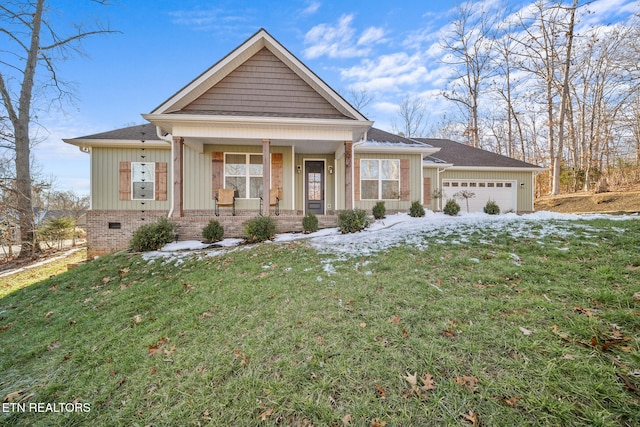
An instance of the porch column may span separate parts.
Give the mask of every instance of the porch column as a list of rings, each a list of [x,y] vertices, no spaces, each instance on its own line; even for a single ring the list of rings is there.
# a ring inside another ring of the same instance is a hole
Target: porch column
[[[172,175],[173,182],[172,196],[174,209],[173,211],[172,218],[184,217],[183,200],[183,155],[184,139],[181,137],[173,137],[173,177]]]
[[[345,183],[345,209],[349,210],[353,209],[353,160],[352,145],[352,141],[345,141]]]
[[[271,179],[271,169],[270,146],[270,139],[263,139],[262,142],[263,166],[263,177],[262,181],[263,187],[263,193],[262,216],[269,216],[270,195]]]

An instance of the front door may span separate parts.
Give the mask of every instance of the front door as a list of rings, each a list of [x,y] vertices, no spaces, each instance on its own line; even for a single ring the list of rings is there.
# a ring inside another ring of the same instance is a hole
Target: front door
[[[324,200],[325,196],[324,185],[324,161],[305,161],[305,187],[306,201],[305,199],[306,212],[312,212],[316,214],[324,214]]]

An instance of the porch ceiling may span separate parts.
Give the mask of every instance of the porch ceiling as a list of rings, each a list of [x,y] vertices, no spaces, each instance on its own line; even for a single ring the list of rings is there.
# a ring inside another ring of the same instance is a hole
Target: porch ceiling
[[[311,140],[296,140],[270,139],[270,146],[289,147],[293,146],[295,153],[331,154],[336,152],[343,141]],[[184,140],[185,144],[195,149],[201,153],[205,145],[226,145],[251,146],[262,147],[262,140],[254,139],[213,138],[187,137]]]

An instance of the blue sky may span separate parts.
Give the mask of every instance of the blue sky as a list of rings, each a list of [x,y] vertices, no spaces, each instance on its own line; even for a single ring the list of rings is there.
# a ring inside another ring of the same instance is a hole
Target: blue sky
[[[39,121],[47,128],[46,139],[34,149],[42,175],[55,177],[55,186],[62,190],[70,189],[83,194],[89,194],[89,156],[63,142],[61,138],[72,138],[145,122],[140,115],[149,112],[260,29],[264,28],[333,88],[344,94],[351,87],[364,87],[374,99],[362,112],[380,128],[389,130],[396,117],[395,106],[408,93],[426,96],[433,121],[447,105],[435,95],[448,83],[447,67],[440,63],[439,35],[446,29],[456,2],[449,0],[406,0],[393,2],[373,0],[364,2],[325,0],[275,1],[237,0],[213,1],[136,1],[112,0],[109,6],[98,6],[87,0],[52,0],[53,22],[62,26],[82,22],[88,24],[99,20],[122,33],[89,38],[82,44],[87,56],[71,57],[60,65],[59,76],[73,85],[77,100],[63,111],[57,110],[40,114]],[[636,0],[596,0],[590,7],[594,12],[589,18],[592,23],[614,23],[640,10]],[[515,10],[527,6],[527,1],[485,0],[476,2],[481,7],[500,9],[508,4]]]

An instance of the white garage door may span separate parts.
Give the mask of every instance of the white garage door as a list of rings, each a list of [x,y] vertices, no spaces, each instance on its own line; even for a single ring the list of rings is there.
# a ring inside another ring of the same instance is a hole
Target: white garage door
[[[443,207],[447,200],[454,198],[454,195],[462,192],[473,193],[473,197],[468,199],[469,205],[469,212],[482,212],[488,200],[496,202],[500,208],[501,213],[505,213],[511,211],[516,212],[516,181],[486,181],[464,180],[443,180]],[[461,211],[466,211],[466,204],[467,200],[457,195],[456,200],[461,207]]]

